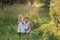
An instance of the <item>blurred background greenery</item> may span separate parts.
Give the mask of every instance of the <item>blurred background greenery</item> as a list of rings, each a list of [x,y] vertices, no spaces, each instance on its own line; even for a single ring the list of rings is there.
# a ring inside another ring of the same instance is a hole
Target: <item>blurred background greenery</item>
[[[21,40],[19,39],[22,38],[22,40],[27,40],[27,38],[26,38],[27,36],[29,40],[60,40],[60,3],[59,5],[60,1],[60,0],[0,0],[0,40]],[[31,26],[30,24],[31,30],[31,31],[29,35],[28,36],[24,35],[22,37],[18,37],[20,36],[17,34],[18,22],[17,24],[18,18],[18,17],[21,13],[25,18],[25,16],[29,16],[30,18]]]

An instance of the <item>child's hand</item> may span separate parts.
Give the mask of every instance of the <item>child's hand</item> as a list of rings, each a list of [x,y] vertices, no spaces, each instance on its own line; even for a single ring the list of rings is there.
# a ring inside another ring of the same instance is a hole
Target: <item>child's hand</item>
[[[26,34],[26,30],[25,28],[25,32]]]
[[[25,30],[26,32],[26,29]]]
[[[25,29],[25,31],[28,31],[28,29]]]

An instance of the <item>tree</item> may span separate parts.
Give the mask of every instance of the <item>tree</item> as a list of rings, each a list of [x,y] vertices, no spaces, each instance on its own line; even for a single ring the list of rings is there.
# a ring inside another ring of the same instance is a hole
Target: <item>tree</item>
[[[0,0],[0,5],[2,9],[5,5],[13,5],[11,4],[16,3],[17,0]]]
[[[32,7],[34,0],[29,0],[31,4]]]
[[[52,18],[53,19],[56,26],[58,29],[60,22],[60,3],[59,5],[60,1],[60,0],[51,0],[50,5],[50,14]]]
[[[20,3],[24,4],[28,2],[28,0],[0,0],[0,5],[2,9],[5,5],[11,5],[15,3]]]
[[[37,1],[45,4],[44,6],[45,8],[49,8],[50,2],[52,0],[39,0]]]

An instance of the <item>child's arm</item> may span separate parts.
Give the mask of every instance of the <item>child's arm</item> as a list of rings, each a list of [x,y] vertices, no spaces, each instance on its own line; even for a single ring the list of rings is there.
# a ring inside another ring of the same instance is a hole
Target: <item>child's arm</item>
[[[28,25],[28,31],[30,28],[30,22]]]
[[[28,28],[26,30],[27,32],[30,28],[30,21],[28,24]]]

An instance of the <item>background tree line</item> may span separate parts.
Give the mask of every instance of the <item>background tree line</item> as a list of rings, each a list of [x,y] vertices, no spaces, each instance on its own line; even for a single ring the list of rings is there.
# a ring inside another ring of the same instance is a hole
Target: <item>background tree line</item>
[[[0,0],[0,6],[2,7],[6,5],[11,5],[15,3],[24,4],[30,2],[32,7],[32,4],[33,6],[34,2],[38,1],[39,2],[45,3],[45,6],[43,7],[50,7],[47,5],[50,5],[50,0]]]
[[[32,7],[33,3],[34,5],[34,2],[37,2],[35,1],[46,4],[43,6],[46,8],[48,8],[48,11],[50,7],[50,15],[51,13],[53,17],[51,17],[55,19],[55,23],[56,22],[58,23],[56,24],[60,23],[58,19],[60,19],[59,15],[60,16],[59,12],[60,14],[59,9],[60,5],[59,4],[60,1],[58,0],[0,0],[0,7],[2,8],[6,5],[12,5],[16,3],[20,4],[24,4],[30,2]],[[54,9],[55,9],[55,10],[54,11]],[[58,25],[57,25],[57,26],[58,26]]]
[[[30,1],[31,5],[32,5],[34,0],[4,0],[0,0],[0,7],[4,7],[6,5],[11,5],[16,3],[23,4],[28,3]]]

